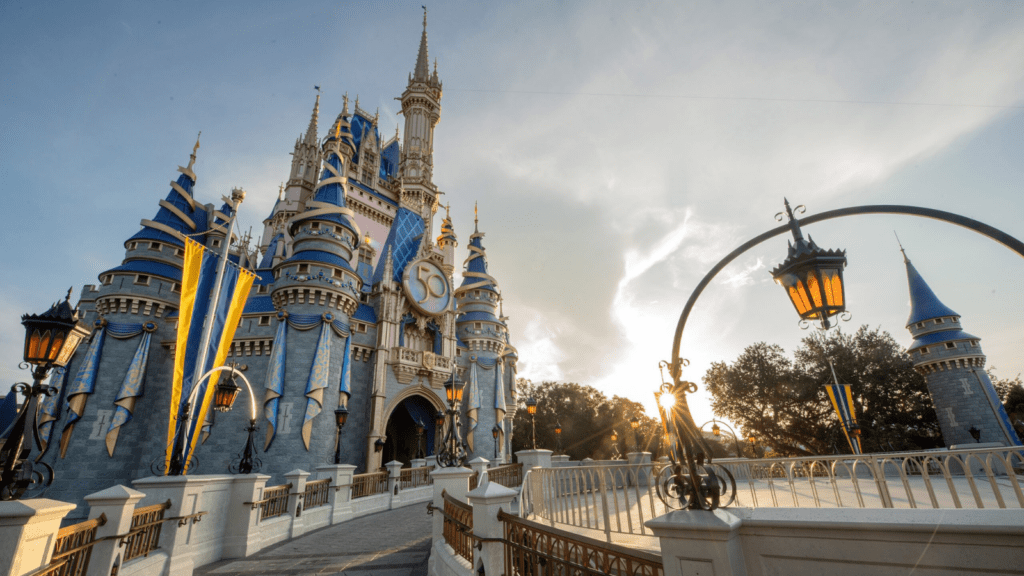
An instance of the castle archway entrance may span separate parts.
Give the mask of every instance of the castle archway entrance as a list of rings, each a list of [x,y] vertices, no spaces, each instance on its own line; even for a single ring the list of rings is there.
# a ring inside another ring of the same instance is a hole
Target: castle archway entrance
[[[435,429],[435,416],[437,409],[429,400],[419,395],[411,395],[400,402],[390,414],[385,431],[386,438],[383,453],[382,463],[398,461],[408,468],[413,458],[434,455]],[[421,422],[424,428],[422,437],[417,436],[416,422]]]

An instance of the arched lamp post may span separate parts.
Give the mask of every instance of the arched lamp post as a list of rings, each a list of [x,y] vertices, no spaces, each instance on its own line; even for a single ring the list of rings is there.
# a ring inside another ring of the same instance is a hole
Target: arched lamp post
[[[630,419],[630,425],[633,431],[633,442],[634,440],[633,449],[634,452],[640,452],[640,448],[639,431],[640,419],[635,416]]]
[[[423,443],[423,439],[425,430],[425,426],[423,422],[419,420],[415,421],[415,426],[417,437],[417,443],[416,458],[420,459],[425,457],[424,452]]]
[[[465,386],[453,373],[449,379],[444,385],[446,396],[449,406],[446,412],[446,428],[445,435],[441,450],[438,454],[437,461],[439,467],[455,467],[464,465],[467,455],[459,432],[460,424],[459,412]]]
[[[334,410],[335,415],[337,431],[336,448],[334,458],[334,464],[342,464],[342,459],[341,440],[343,427],[345,426],[349,414],[348,407],[340,406]]]
[[[496,424],[492,429],[492,435],[494,442],[494,459],[497,460],[498,456],[498,440],[501,430]]]
[[[563,450],[562,449],[562,443],[561,439],[562,429],[562,425],[556,421],[556,425],[554,430],[556,437],[556,454],[560,454]]]
[[[42,443],[35,421],[41,396],[54,396],[58,392],[56,388],[42,384],[52,368],[66,366],[80,343],[91,333],[80,321],[77,308],[72,309],[69,301],[71,289],[64,301],[55,304],[43,314],[23,315],[22,323],[26,330],[22,367],[32,366],[33,384],[17,383],[12,386],[12,391],[25,395],[25,400],[0,449],[0,500],[17,500],[31,487],[45,487],[53,482],[53,469],[38,459],[42,457]],[[25,437],[31,432],[36,448],[41,451],[33,463],[29,458],[33,446]]]
[[[230,410],[241,389],[234,381],[236,376],[241,378],[249,394],[251,413],[246,444],[237,464],[232,464],[229,469],[232,473],[246,474],[257,472],[262,464],[256,454],[254,434],[257,428],[256,421],[257,417],[255,397],[251,385],[243,373],[233,364],[215,367],[204,374],[194,384],[180,415],[176,440],[173,446],[167,471],[167,475],[184,475],[186,471],[185,453],[186,449],[186,432],[191,424],[192,416],[191,407],[195,402],[202,383],[215,373],[225,371],[229,373],[229,379],[219,381],[214,392],[214,410],[225,412]]]
[[[803,237],[799,226],[847,216],[871,214],[896,214],[922,217],[945,221],[974,231],[993,239],[1024,257],[1024,243],[1000,230],[964,216],[934,209],[902,205],[872,205],[844,208],[825,212],[798,220],[794,215],[806,211],[801,205],[791,210],[787,200],[785,211],[776,216],[780,221],[785,214],[789,221],[746,242],[717,263],[704,277],[691,294],[680,316],[674,337],[671,361],[663,361],[658,365],[668,369],[669,378],[654,395],[658,401],[666,434],[670,437],[669,455],[673,464],[659,480],[659,493],[667,505],[674,508],[685,500],[685,508],[710,510],[717,508],[722,489],[722,480],[716,469],[703,464],[709,452],[694,422],[686,401],[686,394],[696,392],[696,384],[682,380],[682,370],[689,363],[680,354],[682,335],[689,315],[697,299],[715,276],[739,255],[770,238],[788,232],[793,234],[795,243],[791,245],[787,259],[771,273],[784,290],[804,323],[809,320],[818,320],[826,329],[830,324],[829,318],[845,312],[842,271],[845,261],[845,252],[837,250],[821,250],[812,241]]]

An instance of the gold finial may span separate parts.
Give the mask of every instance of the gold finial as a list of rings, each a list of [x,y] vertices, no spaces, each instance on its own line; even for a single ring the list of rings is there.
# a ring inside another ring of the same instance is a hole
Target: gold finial
[[[346,92],[343,97],[343,109],[342,113],[343,115],[348,113],[348,104],[349,100],[348,93]]]
[[[359,95],[357,94],[355,101],[355,109],[358,110],[359,108]]]
[[[279,186],[279,195],[278,199],[279,201],[283,199],[284,188],[284,184],[282,181]]]
[[[474,204],[474,227],[475,233],[478,233],[478,204],[476,201]]]
[[[909,260],[903,247],[898,237],[898,234],[897,234],[894,229],[894,235],[896,236],[897,242],[900,248],[900,250],[903,255],[905,263],[909,262]]]
[[[423,25],[424,29],[426,29],[427,25],[427,7],[424,5],[420,6],[422,7],[424,12]]]
[[[201,131],[199,131],[196,142],[193,149],[192,153],[190,156],[190,161],[187,167],[188,170],[191,171],[193,167],[194,163],[196,159],[196,152],[200,147],[200,143]]]
[[[379,119],[379,106],[376,110],[373,120],[373,124],[375,127],[378,123]]]
[[[450,219],[450,202],[445,205],[446,211],[446,219]]]

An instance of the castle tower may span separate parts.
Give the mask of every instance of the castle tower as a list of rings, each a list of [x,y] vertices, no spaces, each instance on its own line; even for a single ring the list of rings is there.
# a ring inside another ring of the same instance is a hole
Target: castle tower
[[[303,209],[303,204],[313,192],[317,183],[317,174],[321,165],[322,155],[318,144],[317,129],[320,97],[318,93],[306,132],[298,137],[294,146],[289,177],[286,184],[269,216],[264,221],[264,230],[261,248],[265,249],[288,220]]]
[[[1019,445],[1003,407],[984,368],[986,359],[981,347],[979,338],[963,331],[959,315],[940,301],[904,253],[910,294],[911,312],[906,325],[914,339],[908,350],[917,371],[925,376],[946,445],[968,447],[979,442],[1006,445]],[[971,434],[979,434],[977,441]]]
[[[454,249],[458,244],[448,207],[446,205],[446,214],[441,227],[441,233],[437,240],[437,246],[441,250],[443,257],[442,268],[449,277],[452,277],[454,270]]]
[[[435,62],[434,73],[430,73],[427,43],[426,14],[424,10],[423,30],[414,72],[410,74],[407,87],[401,97],[402,113],[405,117],[404,130],[404,144],[401,151],[400,172],[403,184],[400,199],[401,205],[420,215],[426,223],[426,231],[432,231],[432,217],[437,208],[438,189],[433,182],[433,146],[434,130],[440,118],[442,87]],[[429,236],[424,239],[430,243]]]

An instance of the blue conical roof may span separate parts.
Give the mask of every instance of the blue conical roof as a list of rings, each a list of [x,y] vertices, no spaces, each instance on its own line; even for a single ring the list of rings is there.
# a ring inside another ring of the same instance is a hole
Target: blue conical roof
[[[155,240],[178,246],[185,245],[181,239],[160,228],[165,227],[185,235],[195,234],[206,230],[207,226],[207,217],[205,209],[199,203],[194,201],[193,190],[195,182],[191,176],[182,173],[175,183],[178,188],[172,187],[165,200],[193,222],[188,223],[172,210],[162,205],[151,222],[158,223],[160,227],[143,224],[143,228],[128,240]],[[187,198],[178,189],[184,192]]]
[[[910,296],[911,312],[907,322],[908,327],[919,322],[940,317],[961,316],[943,304],[937,297],[910,261],[905,258]]]
[[[313,198],[313,202],[331,205],[346,209],[345,189],[341,182],[336,181],[318,187]],[[358,228],[353,222],[349,215],[341,213],[322,213],[322,208],[312,203],[306,209],[307,213],[317,211],[316,215],[296,219],[295,224],[309,220],[327,221],[336,223],[350,229],[357,238],[360,234]],[[343,162],[335,149],[331,151],[325,164],[329,164],[337,174],[344,174]],[[322,181],[333,178],[332,169],[325,167],[320,179]]]
[[[472,288],[477,289],[484,289],[497,292],[494,283],[494,279],[488,274],[485,249],[482,245],[483,233],[475,232],[472,236],[469,244],[470,248],[470,254],[465,264],[465,272],[476,273],[473,275],[468,275],[464,274],[464,279],[460,287],[466,287],[473,284],[480,284]]]

